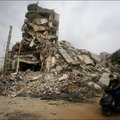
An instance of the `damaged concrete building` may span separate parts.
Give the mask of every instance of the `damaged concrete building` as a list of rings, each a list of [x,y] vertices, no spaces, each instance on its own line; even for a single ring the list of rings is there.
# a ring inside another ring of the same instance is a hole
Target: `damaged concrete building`
[[[83,49],[79,49],[75,48],[72,44],[64,40],[62,41],[58,41],[59,18],[59,14],[51,10],[37,6],[37,4],[31,4],[27,6],[28,11],[25,15],[26,18],[22,27],[22,38],[21,42],[17,42],[12,48],[10,59],[11,61],[10,63],[11,69],[7,72],[12,74],[9,74],[4,80],[0,80],[0,86],[2,91],[9,96],[27,96],[38,97],[42,99],[48,99],[50,98],[55,99],[59,98],[60,99],[66,99],[74,101],[81,101],[91,97],[98,96],[102,90],[102,88],[106,83],[107,85],[109,80],[108,76],[111,72],[113,68],[116,69],[116,65],[112,65],[111,63],[113,56],[117,57],[118,53],[110,55],[110,54],[104,52],[99,55],[95,54]],[[116,72],[118,71],[113,70]],[[118,61],[119,63],[119,58]]]
[[[50,67],[55,65],[55,57],[54,59],[55,54],[55,47],[58,42],[58,34],[59,18],[59,14],[58,14],[52,10],[47,9],[39,7],[35,4],[29,4],[27,10],[28,8],[28,12],[25,15],[26,18],[22,27],[22,41],[17,43],[13,46],[12,53],[13,62],[12,69],[17,69],[25,71],[25,70],[30,69],[35,71],[40,70],[49,71]],[[16,63],[19,62],[19,65]]]

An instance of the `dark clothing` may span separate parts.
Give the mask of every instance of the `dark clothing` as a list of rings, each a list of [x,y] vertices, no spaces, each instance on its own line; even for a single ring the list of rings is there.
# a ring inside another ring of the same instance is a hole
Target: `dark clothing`
[[[120,89],[117,89],[115,93],[115,104],[116,106],[120,106]]]
[[[114,80],[110,80],[109,85],[110,89],[111,87],[112,89],[110,93],[112,96],[115,102],[115,106],[116,106],[120,105],[120,87],[118,88],[114,88],[118,86],[119,83],[120,85],[120,81],[117,79],[112,79]]]

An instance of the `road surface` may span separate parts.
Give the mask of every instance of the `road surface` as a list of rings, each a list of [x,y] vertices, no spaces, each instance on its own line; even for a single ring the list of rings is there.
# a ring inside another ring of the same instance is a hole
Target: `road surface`
[[[66,101],[59,100],[55,101],[51,100],[40,100],[39,98],[21,97],[13,97],[15,98],[0,96],[0,119],[3,120],[3,119],[8,120],[30,120],[28,119],[37,120],[52,119],[50,120],[57,119],[61,120],[59,119],[65,120],[63,119],[69,120],[67,119],[82,120],[118,120],[116,119],[120,120],[120,114],[109,116],[111,117],[106,117],[102,115],[99,104],[99,98],[97,98],[93,101],[95,102],[87,103],[73,103]]]

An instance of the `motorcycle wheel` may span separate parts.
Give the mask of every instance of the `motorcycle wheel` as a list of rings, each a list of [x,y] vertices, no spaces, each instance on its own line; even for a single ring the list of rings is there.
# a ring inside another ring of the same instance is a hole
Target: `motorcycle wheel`
[[[112,110],[108,109],[107,110],[103,110],[103,114],[106,116],[110,116],[112,114]]]

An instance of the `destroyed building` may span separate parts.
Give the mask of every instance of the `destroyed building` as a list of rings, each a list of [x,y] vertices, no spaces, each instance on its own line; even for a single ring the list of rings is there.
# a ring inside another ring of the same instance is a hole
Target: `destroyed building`
[[[19,69],[24,71],[28,69],[29,68],[32,70],[36,71],[39,70],[44,70],[49,71],[50,67],[54,65],[55,63],[54,59],[55,53],[55,44],[59,43],[58,42],[58,34],[59,18],[59,14],[58,14],[52,10],[47,9],[39,7],[35,4],[31,4],[29,5],[28,6],[28,11],[25,15],[26,19],[25,17],[24,23],[22,27],[22,38],[23,38],[21,42],[15,44],[12,50],[13,58],[16,62],[13,61],[13,68],[11,69],[15,69],[14,67],[17,65],[18,60],[16,59],[19,59],[19,66],[17,66],[17,70],[19,67]],[[15,63],[16,65],[14,65]]]
[[[54,67],[60,65],[64,65],[65,63],[71,65],[76,65],[80,66],[81,61],[82,62],[88,65],[92,65],[95,66],[99,61],[100,63],[101,59],[99,56],[84,50],[79,50],[72,47],[70,43],[65,41],[59,42],[58,41],[58,33],[59,19],[59,15],[53,10],[51,10],[39,7],[35,4],[31,4],[27,7],[28,11],[25,15],[26,18],[22,27],[22,41],[15,44],[12,49],[12,64],[11,69],[14,71],[18,71],[18,67],[20,71],[25,71],[28,69],[30,69],[34,71],[41,71],[39,70],[45,71],[49,71]]]
[[[11,68],[10,70],[10,74],[3,79],[5,80],[0,80],[0,85],[1,89],[6,95],[11,96],[25,96],[38,97],[42,99],[58,99],[56,98],[75,101],[84,101],[88,98],[97,96],[101,93],[103,85],[108,84],[109,79],[107,75],[111,74],[110,63],[111,58],[109,54],[104,52],[99,55],[95,54],[83,49],[79,49],[75,48],[72,44],[64,40],[62,41],[58,41],[59,18],[59,14],[58,14],[52,10],[40,7],[35,4],[31,4],[27,7],[28,11],[25,15],[26,18],[22,27],[22,38],[21,42],[17,42],[12,48],[10,59],[11,60],[10,64]],[[115,69],[114,64],[113,67]]]

